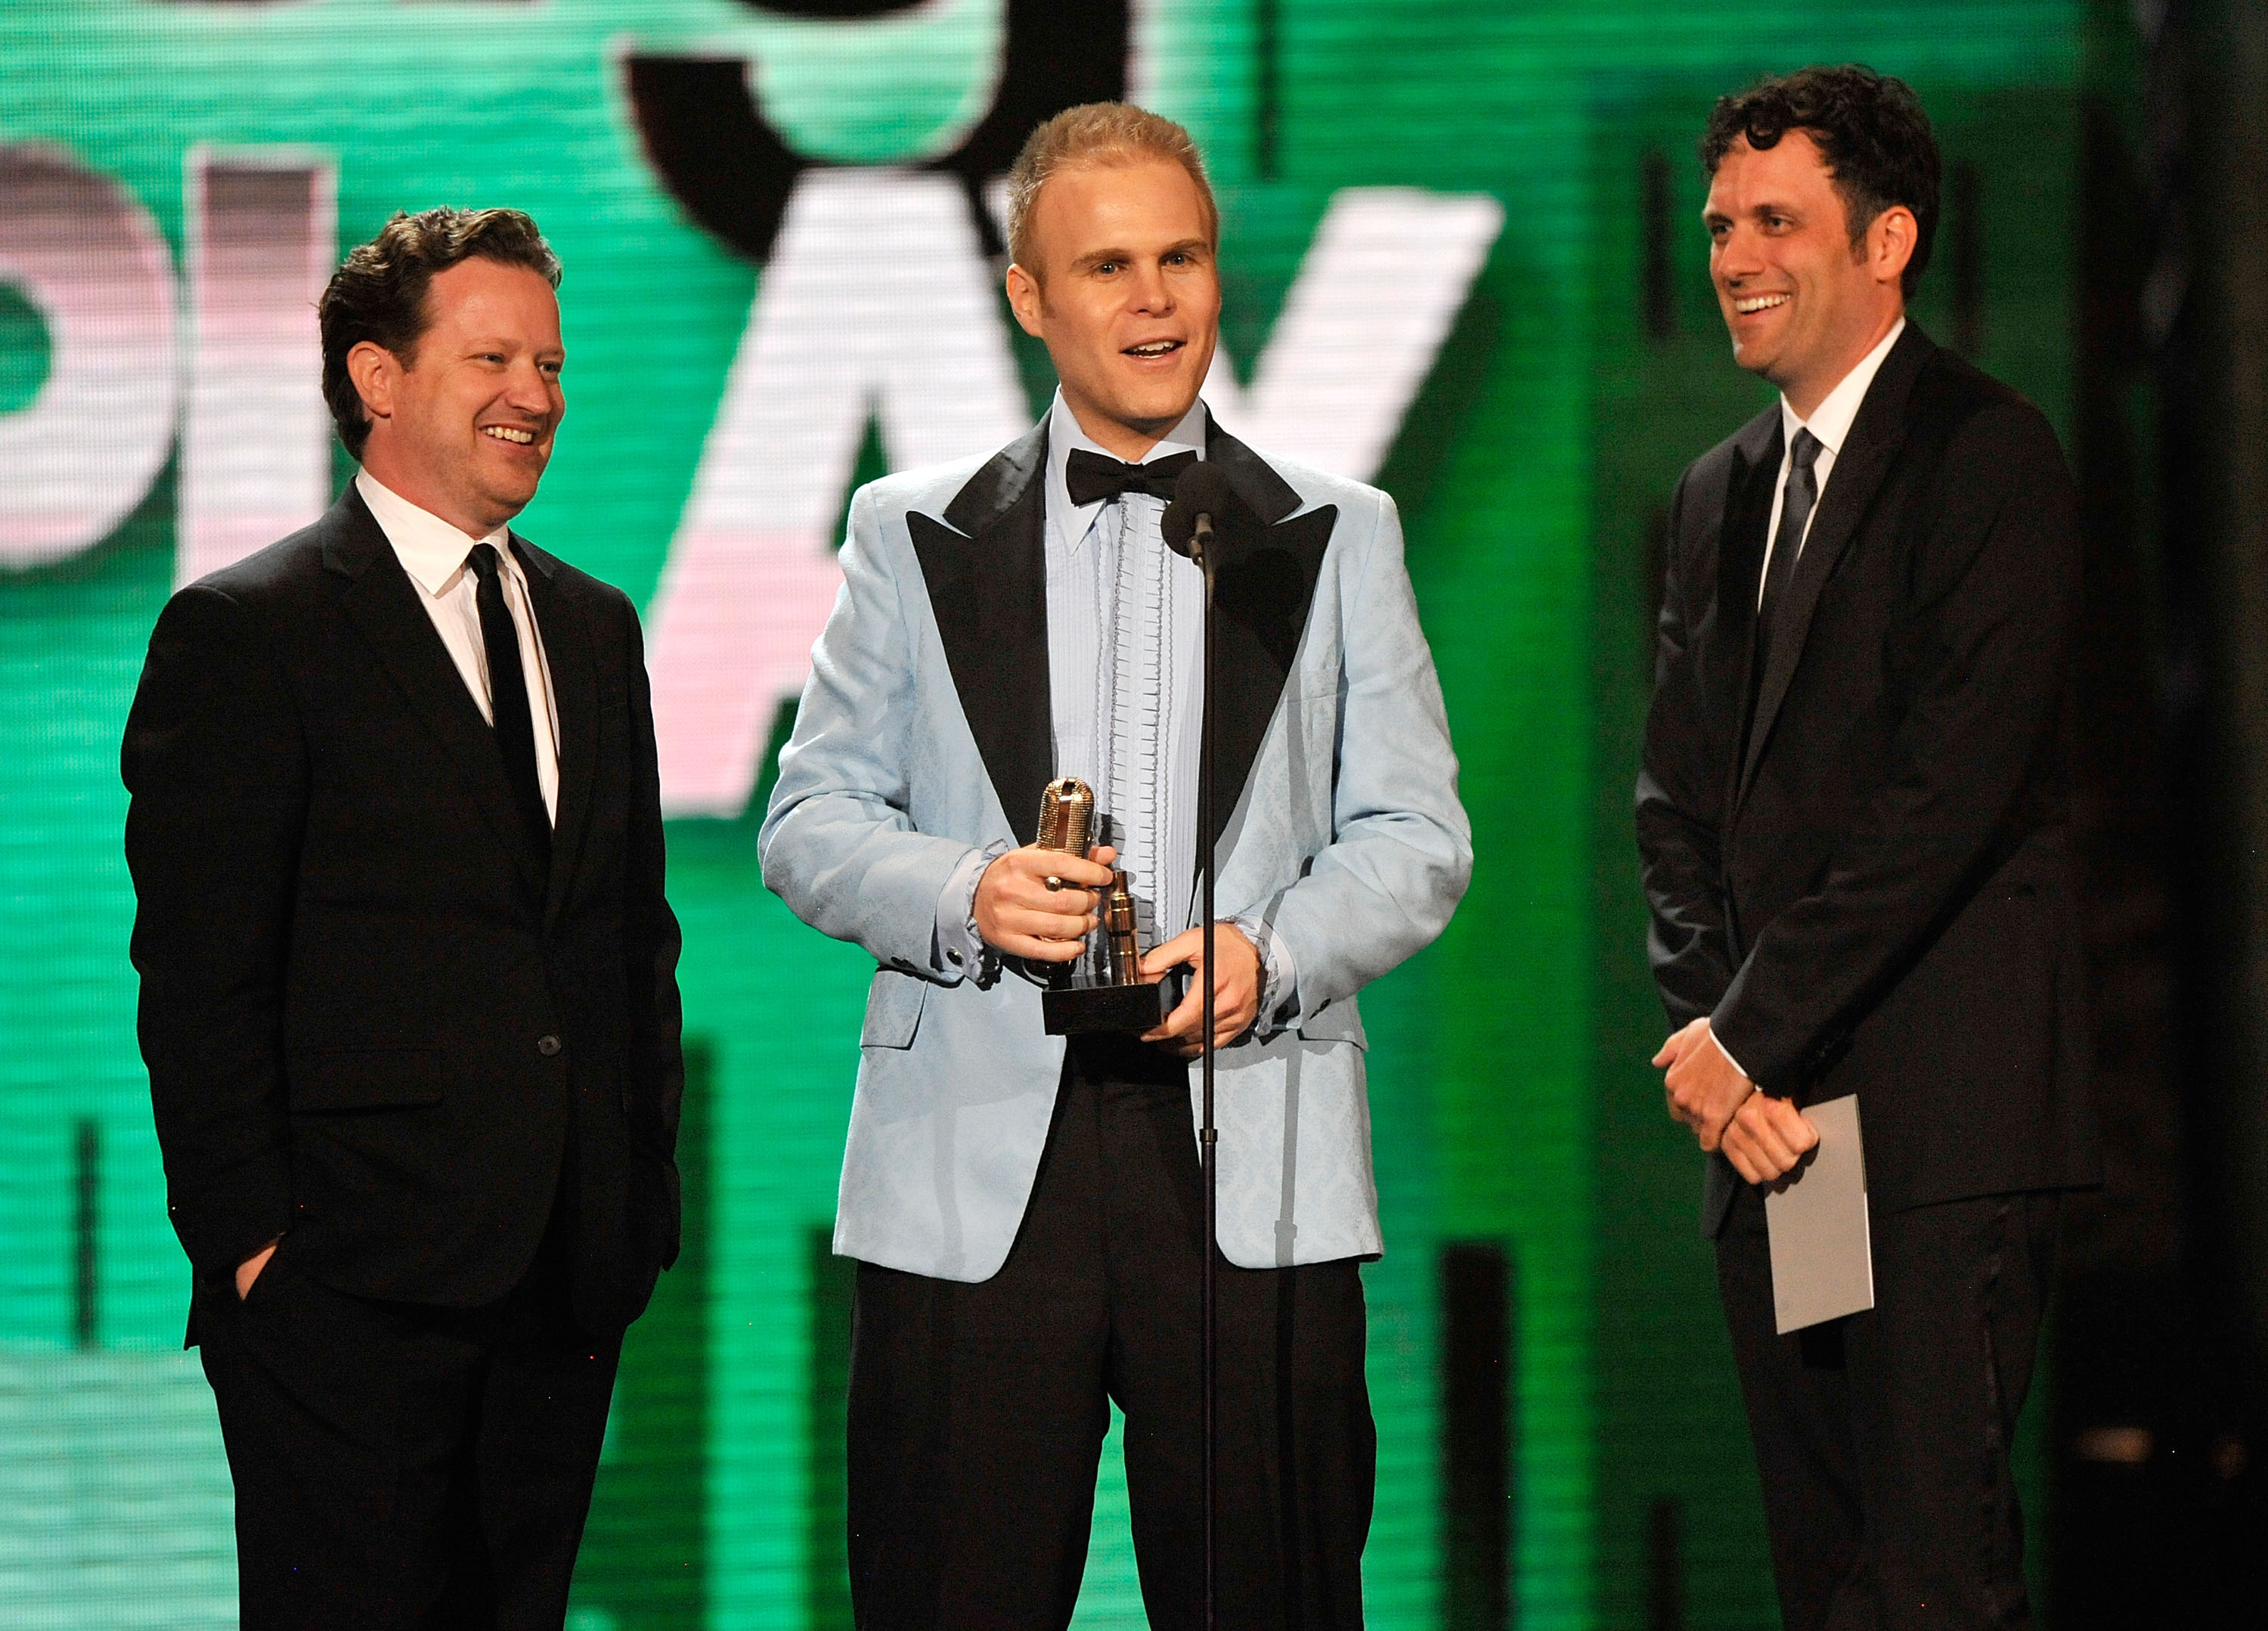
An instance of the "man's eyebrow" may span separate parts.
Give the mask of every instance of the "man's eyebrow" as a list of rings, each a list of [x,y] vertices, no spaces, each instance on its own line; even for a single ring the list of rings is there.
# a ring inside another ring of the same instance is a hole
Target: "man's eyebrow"
[[[1767,199],[1749,206],[1745,213],[1752,218],[1771,215],[1799,216],[1801,212],[1794,204],[1786,202]],[[1705,225],[1719,223],[1728,223],[1735,218],[1735,212],[1719,209],[1705,207],[1701,216]]]
[[[521,347],[520,343],[506,335],[470,337],[464,343],[468,351],[512,351],[517,348],[523,349],[536,356],[560,356],[564,354],[563,343],[553,345],[541,344]]]
[[[1130,262],[1139,258],[1135,252],[1123,248],[1110,248],[1094,251],[1076,259],[1071,265],[1074,271],[1086,270],[1103,263]],[[1203,237],[1193,237],[1172,244],[1158,252],[1159,258],[1194,251],[1211,253],[1211,244]]]

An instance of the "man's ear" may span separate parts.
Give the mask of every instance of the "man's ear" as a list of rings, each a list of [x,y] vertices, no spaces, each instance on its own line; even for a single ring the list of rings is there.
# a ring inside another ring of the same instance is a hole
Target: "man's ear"
[[[1035,338],[1044,338],[1042,322],[1042,292],[1038,280],[1019,264],[1012,263],[1005,273],[1005,291],[1012,312],[1019,324],[1026,333]]]
[[[370,419],[391,418],[393,393],[401,372],[399,362],[390,351],[371,341],[363,341],[351,347],[346,359],[347,369]]]
[[[1899,283],[1918,244],[1918,225],[1911,209],[1902,204],[1886,208],[1869,226],[1867,236],[1867,258],[1871,272],[1878,283]]]

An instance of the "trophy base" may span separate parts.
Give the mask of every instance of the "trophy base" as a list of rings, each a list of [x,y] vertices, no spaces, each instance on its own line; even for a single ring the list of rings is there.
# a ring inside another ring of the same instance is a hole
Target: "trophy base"
[[[1116,1032],[1138,1035],[1155,1028],[1172,1008],[1167,984],[1162,983],[1050,988],[1042,991],[1044,1030],[1049,1036]]]

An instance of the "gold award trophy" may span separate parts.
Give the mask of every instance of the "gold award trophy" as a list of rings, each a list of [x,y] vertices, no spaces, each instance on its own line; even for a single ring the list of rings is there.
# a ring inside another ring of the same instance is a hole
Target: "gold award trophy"
[[[1110,1032],[1143,1033],[1154,1028],[1168,1010],[1166,985],[1141,979],[1134,907],[1125,872],[1114,870],[1113,882],[1101,898],[1101,924],[1093,947],[1094,975],[1085,979],[1065,969],[1042,993],[1044,1027],[1049,1035]],[[1076,778],[1060,778],[1045,787],[1035,845],[1044,850],[1085,857],[1094,840],[1094,813],[1093,790]]]

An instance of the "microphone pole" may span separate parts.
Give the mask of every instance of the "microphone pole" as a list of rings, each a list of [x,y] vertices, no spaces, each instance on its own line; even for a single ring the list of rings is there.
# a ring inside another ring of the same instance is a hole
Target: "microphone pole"
[[[1214,1631],[1216,1593],[1216,1366],[1215,1362],[1216,1297],[1215,1273],[1217,1210],[1215,1095],[1215,963],[1214,694],[1216,552],[1211,515],[1200,513],[1192,536],[1204,579],[1198,808],[1203,968],[1200,1148],[1203,1194],[1201,1388],[1204,1548],[1204,1622],[1206,1631]]]
[[[1216,1376],[1217,1134],[1215,1110],[1216,948],[1215,737],[1215,609],[1218,558],[1215,518],[1226,514],[1233,490],[1219,466],[1200,461],[1182,472],[1160,528],[1167,545],[1196,563],[1204,573],[1197,862],[1201,884],[1202,996],[1200,1155],[1203,1193],[1201,1390],[1204,1559],[1204,1627],[1216,1629],[1216,1513],[1217,1379]]]

